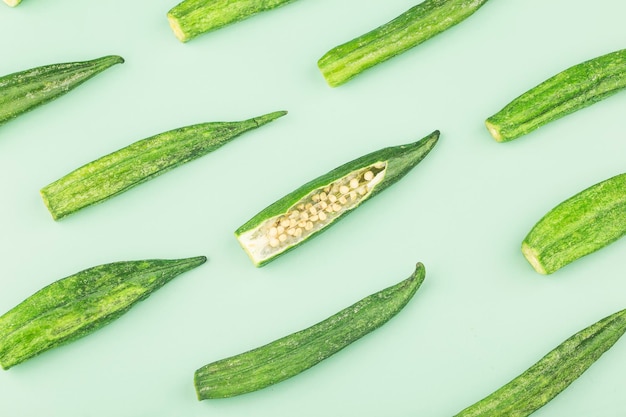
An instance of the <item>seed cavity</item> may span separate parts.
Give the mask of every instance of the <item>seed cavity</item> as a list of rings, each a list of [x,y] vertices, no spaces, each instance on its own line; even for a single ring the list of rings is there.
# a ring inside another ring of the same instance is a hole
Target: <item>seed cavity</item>
[[[370,195],[375,186],[384,178],[387,166],[387,162],[378,162],[364,168],[354,171],[332,183],[314,190],[292,206],[287,212],[281,215],[267,220],[258,227],[241,236],[242,243],[246,241],[245,247],[253,257],[259,259],[265,259],[292,246],[312,234],[324,228],[343,213],[354,208]]]

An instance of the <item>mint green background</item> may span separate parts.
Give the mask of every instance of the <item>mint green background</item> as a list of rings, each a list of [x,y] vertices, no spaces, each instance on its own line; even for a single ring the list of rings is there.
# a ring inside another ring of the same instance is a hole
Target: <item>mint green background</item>
[[[164,15],[177,1],[134,0],[128,1],[26,0],[14,10],[0,3],[0,75],[42,65],[119,54],[128,62],[110,69],[60,99],[0,127],[0,312],[6,311],[47,283],[94,265],[121,260],[208,255],[208,263],[174,280],[112,325],[0,374],[0,416],[168,417],[451,416],[513,378],[570,335],[626,305],[625,241],[620,241],[547,277],[536,274],[521,255],[519,244],[532,225],[555,204],[595,183],[626,170],[626,93],[619,94],[509,144],[497,144],[484,129],[483,120],[519,94],[557,72],[589,58],[626,47],[623,17],[626,5],[622,0],[586,2],[531,0],[491,1],[464,23],[336,89],[327,88],[315,61],[332,47],[393,18],[415,4],[415,0],[368,2],[353,0],[301,1],[182,44],[171,33]],[[261,269],[255,269],[234,238],[233,231],[262,208],[308,180],[366,152],[419,139],[437,128],[443,134],[435,150],[407,177],[318,238]],[[232,399],[197,402],[192,383],[193,371],[206,363],[250,349],[320,321],[344,307],[409,275],[418,260],[427,266],[427,279],[415,298],[393,321],[307,372],[268,389]],[[144,137],[180,126],[207,121],[239,120],[284,108],[290,115],[240,138],[220,150],[109,201],[54,223],[38,195],[38,189],[82,164]],[[625,414],[626,341],[620,341],[575,383],[535,416],[616,416]]]

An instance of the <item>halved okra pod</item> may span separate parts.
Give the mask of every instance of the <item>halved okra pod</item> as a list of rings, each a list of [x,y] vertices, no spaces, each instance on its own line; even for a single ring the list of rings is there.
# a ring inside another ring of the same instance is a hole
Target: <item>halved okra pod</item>
[[[3,369],[7,369],[52,348],[69,342],[84,336],[106,325],[122,315],[138,302],[144,299],[178,275],[202,264],[207,260],[205,256],[172,260],[151,260],[116,262],[93,267],[57,281],[43,288],[0,317],[0,364]]]
[[[89,61],[54,64],[38,67],[0,77],[0,125],[24,113],[63,95],[94,76],[112,66],[124,62],[123,58],[116,56],[107,56]]]
[[[313,366],[384,324],[397,314],[411,299],[421,285],[425,277],[425,267],[419,262],[412,275],[404,281],[371,295],[348,307],[319,323],[250,351],[206,365],[195,372],[194,383],[199,400],[230,397],[256,391],[294,376]]]
[[[194,125],[176,129],[141,140],[83,166],[41,189],[40,193],[53,218],[57,220],[86,207],[103,201],[183,164],[212,152],[245,132],[255,129],[286,114],[285,110],[237,122],[217,122]]]
[[[167,15],[170,25],[176,36],[181,42],[186,42],[199,35],[245,19],[261,12],[267,11],[292,2],[296,0],[184,0],[169,11]]]
[[[402,178],[428,154],[438,141],[440,131],[435,131],[426,137],[414,143],[381,149],[347,163],[309,182],[267,207],[234,232],[239,242],[256,266],[261,266],[290,250],[323,231],[367,200]]]
[[[548,212],[531,230],[522,242],[522,253],[537,272],[544,274],[551,274],[566,265],[582,257],[598,250],[618,239],[626,234],[626,174],[620,174],[592,186],[561,203]]]
[[[455,417],[524,417],[531,414],[543,406],[565,389],[580,376],[605,352],[616,343],[626,330],[626,310],[622,310],[601,320],[577,333],[566,340],[523,373],[487,397],[458,413]]]
[[[601,56],[571,67],[559,73],[521,95],[508,104],[501,110],[486,120],[486,127],[497,142],[504,142],[512,140],[531,132],[548,123],[595,103],[616,93],[626,87],[626,49]]]
[[[385,61],[416,46],[466,19],[485,4],[488,0],[427,0],[408,10],[391,21],[363,35],[330,50],[318,62],[318,66],[330,87],[339,86],[369,68]]]

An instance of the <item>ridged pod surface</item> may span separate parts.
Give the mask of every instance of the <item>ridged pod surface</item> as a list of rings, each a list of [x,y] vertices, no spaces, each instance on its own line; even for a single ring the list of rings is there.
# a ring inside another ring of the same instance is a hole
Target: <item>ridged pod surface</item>
[[[0,77],[0,125],[24,113],[59,97],[63,95],[94,76],[112,66],[124,62],[123,58],[116,56],[106,56],[88,61],[55,64],[38,67]]]
[[[544,125],[583,108],[591,105],[618,92],[626,87],[626,48],[592,59],[571,67],[559,73],[521,95],[508,104],[502,110],[485,120],[487,128],[496,141],[502,142],[510,141],[531,132]]]
[[[207,260],[205,256],[172,260],[150,260],[117,262],[93,267],[57,281],[43,288],[0,317],[0,364],[3,369],[7,369],[52,348],[82,337],[106,325],[122,315],[138,302],[144,299],[178,275],[202,264]]]
[[[147,138],[93,161],[79,168],[41,189],[40,193],[53,218],[57,220],[88,206],[104,201],[131,188],[183,164],[212,152],[245,132],[255,129],[286,114],[283,110],[250,119],[236,122],[216,122],[200,124],[176,129]]]
[[[614,345],[626,330],[626,309],[607,317],[575,334],[562,343],[523,373],[487,397],[458,413],[454,417],[524,417],[531,414],[546,404],[566,388],[581,375],[605,352]]]
[[[170,25],[176,36],[181,42],[186,42],[201,34],[218,29],[225,26],[245,19],[261,12],[267,11],[292,2],[296,0],[184,0],[169,11],[167,15]]]
[[[551,274],[566,265],[582,257],[598,250],[618,239],[626,234],[626,174],[620,174],[592,186],[561,203],[548,212],[531,230],[522,242],[522,252],[537,272],[544,274]]]
[[[351,161],[305,184],[267,207],[235,231],[235,235],[246,252],[256,266],[262,266],[320,233],[362,204],[400,179],[414,167],[432,150],[439,138],[439,131],[435,131],[426,137],[414,143],[381,149]]]
[[[363,35],[330,50],[318,62],[318,66],[328,84],[332,87],[341,85],[367,69],[391,58],[416,46],[466,19],[484,5],[489,0],[427,0],[408,10],[389,22]]]
[[[371,295],[348,307],[319,323],[253,350],[206,365],[195,372],[194,383],[199,400],[230,397],[256,391],[294,376],[313,366],[384,324],[405,307],[421,285],[425,277],[425,267],[419,262],[413,274],[404,281]]]

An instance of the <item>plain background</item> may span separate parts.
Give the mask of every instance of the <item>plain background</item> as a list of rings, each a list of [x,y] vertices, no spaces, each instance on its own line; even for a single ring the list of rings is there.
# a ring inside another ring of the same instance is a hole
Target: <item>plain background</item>
[[[388,21],[417,3],[413,0],[366,2],[355,0],[299,1],[182,44],[174,37],[164,16],[176,1],[135,0],[131,1],[25,0],[18,8],[0,7],[0,75],[46,64],[85,60],[116,53],[127,59],[66,95],[0,127],[0,311],[6,311],[43,286],[88,267],[113,261],[207,255],[208,263],[175,279],[113,324],[81,340],[46,353],[0,374],[0,416],[124,417],[451,416],[512,379],[569,336],[609,314],[626,307],[625,241],[620,241],[547,277],[536,274],[520,253],[521,241],[536,221],[558,203],[592,184],[626,171],[626,93],[619,94],[505,145],[494,142],[482,122],[513,98],[570,65],[625,47],[623,0],[586,2],[531,0],[492,1],[458,26],[334,89],[328,88],[315,63],[327,50]],[[429,156],[405,178],[316,239],[263,268],[254,269],[232,232],[257,212],[296,187],[342,163],[379,148],[415,141],[438,128],[441,140]],[[427,279],[410,304],[389,323],[303,374],[262,391],[226,400],[197,402],[192,381],[194,370],[207,363],[248,350],[318,322],[367,295],[407,278],[419,260],[426,265]],[[194,123],[239,120],[282,109],[289,115],[239,138],[219,150],[104,203],[54,223],[38,195],[38,189],[85,163],[152,134]],[[623,389],[626,370],[626,341],[620,341],[575,383],[535,415],[545,417],[622,416],[626,411]]]

